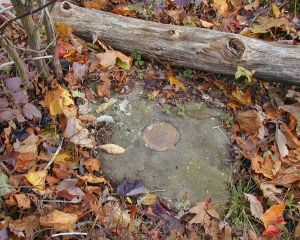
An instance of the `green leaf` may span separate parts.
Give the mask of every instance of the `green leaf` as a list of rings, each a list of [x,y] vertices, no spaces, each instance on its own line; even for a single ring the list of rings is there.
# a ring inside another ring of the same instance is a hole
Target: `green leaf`
[[[126,62],[121,60],[120,58],[116,58],[116,64],[120,67],[125,70],[129,70],[131,66]]]
[[[238,65],[237,70],[235,74],[235,78],[238,79],[242,77],[243,77],[247,79],[248,83],[251,83],[252,77],[255,72],[255,70],[251,70],[251,71],[241,66],[239,66]]]
[[[0,174],[0,197],[10,192],[11,191],[10,186],[8,183],[8,179],[7,175],[2,172]]]

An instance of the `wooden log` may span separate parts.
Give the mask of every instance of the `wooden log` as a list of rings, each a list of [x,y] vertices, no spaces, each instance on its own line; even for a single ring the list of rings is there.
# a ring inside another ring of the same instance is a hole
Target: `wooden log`
[[[164,24],[121,16],[106,12],[82,8],[67,2],[60,2],[55,5],[52,11],[52,15],[55,20],[70,25],[79,33],[85,36],[95,34],[99,36],[101,40],[114,48],[122,51],[129,52],[136,50],[146,57],[161,59],[160,61],[183,67],[198,69],[210,72],[234,75],[238,66],[242,66],[248,69],[255,70],[255,76],[260,79],[300,85],[300,48],[296,46],[291,46],[248,38],[240,35],[185,26],[179,26]]]

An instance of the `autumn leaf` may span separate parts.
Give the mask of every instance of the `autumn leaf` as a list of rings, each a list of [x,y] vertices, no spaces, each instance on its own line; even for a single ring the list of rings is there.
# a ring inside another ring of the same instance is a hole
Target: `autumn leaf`
[[[226,17],[228,14],[228,4],[226,0],[214,0],[213,7],[217,12],[219,16],[221,16]]]
[[[103,82],[103,83],[98,84],[96,88],[97,90],[97,95],[100,97],[110,97],[111,93],[110,90],[111,92],[111,80],[108,74],[101,74],[101,77],[100,77]]]
[[[78,219],[78,215],[77,214],[67,213],[57,210],[54,210],[54,211],[50,213],[45,216],[42,217],[41,216],[39,221],[41,226],[48,227],[52,228],[54,231],[71,231],[73,230]]]
[[[51,115],[54,116],[61,114],[65,114],[67,117],[71,117],[73,115],[73,111],[69,108],[72,105],[74,105],[74,102],[68,90],[65,89],[60,86],[58,86],[55,90],[46,92],[45,99],[44,98],[46,107],[49,109]]]
[[[278,7],[275,3],[272,3],[272,11],[273,15],[277,18],[279,18],[280,14],[280,11]]]
[[[15,141],[14,147],[15,151],[19,152],[20,153],[31,153],[35,155],[37,155],[37,152],[39,137],[33,133],[27,137],[23,142],[19,143],[18,140],[16,143]]]
[[[113,155],[121,154],[125,152],[125,149],[117,145],[113,144],[103,144],[105,145],[100,145],[99,148],[110,154],[115,154]]]
[[[180,80],[173,76],[173,73],[171,71],[167,71],[165,75],[168,77],[170,84],[170,85],[174,85],[175,87],[184,91],[186,91],[187,90],[185,86]]]
[[[14,196],[17,202],[19,208],[25,209],[29,209],[31,204],[31,202],[29,198],[26,194],[22,193],[18,193],[20,194],[15,194]]]
[[[253,110],[248,110],[250,111],[243,112],[239,112],[237,115],[237,120],[239,124],[241,130],[253,134],[258,133],[259,130],[262,125],[260,121],[259,120],[257,111]]]
[[[100,165],[100,160],[96,158],[91,157],[85,160],[83,165],[84,165],[88,172],[91,173],[94,171],[98,172],[100,169],[101,163]]]
[[[257,218],[259,219],[263,214],[263,207],[260,201],[258,201],[258,200],[254,195],[250,194],[248,194],[244,193],[244,196],[248,199],[250,203],[250,207],[252,215]]]
[[[59,39],[62,41],[66,41],[66,43],[69,39],[69,37],[72,33],[72,28],[69,26],[61,22],[56,22],[55,29]]]
[[[90,136],[89,130],[81,126],[81,122],[80,120],[75,118],[76,117],[72,117],[68,119],[67,122],[66,128],[64,133],[64,137],[68,138],[71,142],[77,145],[88,148],[92,148],[95,147],[96,143],[94,137]]]
[[[94,183],[92,184],[101,183],[105,183],[106,181],[107,180],[103,177],[102,176],[98,177],[94,175],[91,173],[89,173],[89,174],[81,176],[82,175],[77,175],[77,179],[78,178],[88,183]]]
[[[252,99],[251,92],[252,91],[248,90],[245,92],[241,91],[238,86],[231,92],[231,96],[234,100],[243,105],[252,105],[253,103]]]
[[[29,172],[26,174],[26,178],[36,189],[40,190],[44,190],[45,188],[45,180],[47,176],[48,172],[47,170],[39,170],[41,171]]]
[[[132,58],[127,56],[124,54],[118,51],[114,50],[106,50],[106,52],[102,53],[96,54],[97,59],[99,60],[99,64],[105,69],[111,68],[112,67],[116,64],[120,67],[126,70],[128,70],[131,68],[132,62]]]
[[[107,4],[107,0],[89,0],[91,1],[86,1],[84,2],[84,6],[87,8],[92,8],[98,10],[102,10],[106,8]]]
[[[278,204],[270,207],[260,218],[260,219],[263,223],[265,227],[265,230],[263,234],[266,237],[275,237],[279,235],[281,230],[280,231],[280,227],[283,223],[284,224],[283,212],[285,208],[286,207],[282,204]]]
[[[276,128],[276,132],[275,137],[277,146],[281,157],[284,157],[288,155],[289,153],[289,151],[287,147],[287,140],[285,136],[279,128],[277,124]]]

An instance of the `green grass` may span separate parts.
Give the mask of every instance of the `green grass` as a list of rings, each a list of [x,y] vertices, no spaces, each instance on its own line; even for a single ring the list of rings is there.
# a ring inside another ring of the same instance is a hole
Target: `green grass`
[[[228,201],[225,207],[225,218],[229,223],[238,228],[242,230],[251,228],[254,232],[258,232],[257,226],[259,222],[256,218],[252,216],[249,201],[245,198],[244,193],[253,194],[257,191],[256,183],[249,177],[236,180],[232,180],[228,183],[227,187],[228,195]]]

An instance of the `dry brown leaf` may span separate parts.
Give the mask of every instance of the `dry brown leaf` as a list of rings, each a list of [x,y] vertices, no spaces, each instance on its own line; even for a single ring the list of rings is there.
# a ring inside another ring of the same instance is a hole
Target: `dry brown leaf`
[[[29,198],[26,194],[22,193],[18,193],[20,194],[15,194],[14,196],[17,202],[19,208],[25,209],[29,209],[31,206],[31,202]]]
[[[239,103],[243,105],[252,105],[253,103],[252,97],[250,89],[249,89],[245,92],[241,91],[238,86],[231,92],[231,98]]]
[[[66,213],[58,210],[54,210],[54,211],[50,213],[45,216],[42,217],[41,216],[39,221],[41,226],[53,228],[52,229],[55,231],[71,231],[74,229],[75,223],[76,223],[78,219],[78,215],[69,213]]]
[[[281,131],[278,126],[276,126],[276,130],[275,137],[277,146],[281,157],[284,157],[288,155],[289,153],[289,151],[287,147],[287,140],[285,136]]]
[[[37,216],[36,216],[32,214],[31,215],[24,217],[24,218],[11,221],[9,224],[10,231],[14,233],[18,238],[28,239],[32,239],[33,236],[35,231],[36,231],[39,226],[39,222]]]
[[[286,138],[287,142],[287,144],[290,148],[295,149],[300,147],[300,142],[296,136],[294,136],[290,129],[284,124],[281,124],[280,129]]]
[[[276,188],[274,184],[268,183],[261,183],[260,186],[261,191],[262,189],[263,195],[264,197],[268,198],[272,201],[277,202],[275,201],[279,202],[279,200],[276,196],[276,194],[281,194],[282,192],[282,190],[278,188]]]
[[[117,145],[113,144],[103,144],[105,145],[100,145],[99,148],[110,154],[115,154],[113,155],[121,154],[125,152],[125,149]]]
[[[108,74],[101,74],[101,80],[104,82],[97,85],[97,95],[100,97],[110,97],[111,93],[110,94],[111,86],[111,80]]]
[[[299,221],[296,227],[294,235],[295,238],[300,238],[300,221]]]
[[[72,117],[68,119],[66,128],[64,134],[64,135],[67,139],[68,137],[70,141],[77,145],[88,148],[92,148],[95,147],[96,143],[94,137],[90,136],[89,131],[85,128],[84,128],[79,124],[81,123],[80,120],[73,117]]]
[[[32,133],[32,134],[28,136],[25,140],[19,144],[18,146],[17,141],[14,145],[15,152],[16,151],[20,153],[34,153],[32,154],[37,155],[37,149],[38,145],[39,137]]]
[[[107,6],[107,0],[92,0],[90,1],[86,1],[84,2],[84,6],[87,8],[91,8],[99,10],[102,10],[106,8]]]
[[[42,115],[38,108],[31,103],[26,103],[23,107],[23,113],[26,118],[30,120],[34,120],[35,122],[39,122],[41,120],[42,116]]]
[[[89,173],[89,174],[81,176],[82,175],[77,175],[77,179],[78,178],[86,182],[95,184],[98,183],[105,183],[106,181],[107,180],[103,177],[102,176],[98,177],[94,175],[91,173]]]
[[[89,158],[84,161],[84,165],[89,173],[94,172],[92,171],[97,171],[97,173],[100,169],[101,163],[100,165],[100,160],[92,157],[90,158]]]
[[[264,175],[266,177],[272,179],[274,175],[272,171],[273,168],[275,164],[271,157],[269,156],[264,158],[259,155],[260,154],[256,154],[252,156],[251,157],[251,167],[256,173],[260,173]]]
[[[248,199],[250,203],[250,207],[252,215],[257,218],[259,219],[263,214],[264,210],[263,211],[263,207],[261,203],[254,195],[250,194],[244,193],[244,196]]]
[[[258,113],[254,110],[248,110],[250,111],[242,112],[238,113],[237,118],[237,120],[240,126],[240,129],[246,132],[253,134],[258,134],[258,132],[262,125],[258,117]]]
[[[112,67],[116,64],[117,64],[121,67],[126,70],[129,70],[131,66],[132,62],[132,58],[127,56],[124,54],[118,51],[114,50],[108,50],[105,52],[96,54],[97,59],[99,60],[99,64],[105,69],[111,68]]]

